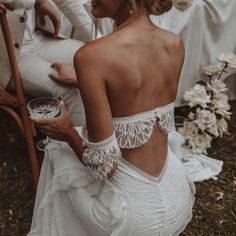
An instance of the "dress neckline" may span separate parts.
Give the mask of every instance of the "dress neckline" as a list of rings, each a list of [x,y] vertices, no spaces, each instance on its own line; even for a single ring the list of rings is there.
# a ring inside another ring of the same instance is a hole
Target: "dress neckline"
[[[117,122],[127,120],[139,119],[146,118],[154,116],[152,115],[158,112],[163,113],[167,112],[174,108],[175,101],[172,102],[162,106],[157,107],[153,109],[147,111],[141,112],[131,115],[127,116],[115,117],[112,118],[113,122]]]

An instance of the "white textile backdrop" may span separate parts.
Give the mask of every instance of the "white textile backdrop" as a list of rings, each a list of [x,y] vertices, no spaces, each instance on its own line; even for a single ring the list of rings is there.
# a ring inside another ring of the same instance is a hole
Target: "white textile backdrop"
[[[193,0],[193,5],[184,11],[179,10],[174,7],[170,11],[166,13],[165,21],[168,21],[167,29],[181,36],[185,44],[186,52],[185,62],[183,68],[180,81],[176,104],[178,106],[184,104],[183,99],[183,93],[189,88],[193,87],[193,86],[197,80],[201,79],[201,68],[207,65],[218,63],[217,58],[222,52],[232,52],[236,53],[236,0]],[[236,99],[236,71],[231,69],[224,75],[229,88],[229,93],[230,99]]]

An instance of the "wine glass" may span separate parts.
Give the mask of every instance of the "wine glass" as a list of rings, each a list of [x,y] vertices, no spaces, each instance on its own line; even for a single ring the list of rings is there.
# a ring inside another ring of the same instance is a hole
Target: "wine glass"
[[[60,112],[60,102],[57,98],[49,97],[41,97],[32,100],[28,102],[27,107],[28,110],[30,115],[33,119],[48,118],[52,118],[57,116]],[[46,138],[42,140],[39,141],[36,146],[39,150],[44,151],[49,151],[53,150],[57,148],[57,146],[56,142],[52,142],[50,138],[46,136]]]

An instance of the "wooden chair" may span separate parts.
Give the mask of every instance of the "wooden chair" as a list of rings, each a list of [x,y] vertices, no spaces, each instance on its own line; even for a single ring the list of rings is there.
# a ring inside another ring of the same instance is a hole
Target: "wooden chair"
[[[14,95],[4,89],[0,85],[0,109],[2,109],[9,113],[15,120],[19,126],[22,133],[26,140],[28,151],[28,153],[31,163],[33,178],[35,189],[37,186],[39,175],[39,169],[33,139],[34,134],[35,136],[35,130],[33,125],[29,118],[26,105],[26,101],[25,97],[18,67],[11,34],[8,23],[6,15],[7,11],[4,5],[0,5],[0,22],[5,43],[8,55],[16,90]],[[19,116],[16,110],[17,108],[19,111]]]

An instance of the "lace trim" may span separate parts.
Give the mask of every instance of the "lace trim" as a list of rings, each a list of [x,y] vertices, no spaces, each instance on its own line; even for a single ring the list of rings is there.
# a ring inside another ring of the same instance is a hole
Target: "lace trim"
[[[118,143],[121,148],[135,148],[147,143],[153,131],[154,124],[156,123],[156,119],[157,118],[153,117],[142,121],[137,121],[130,123],[113,123]]]
[[[165,133],[169,133],[169,132],[174,130],[174,109],[173,109],[169,111],[160,115],[159,118],[160,119],[159,122],[159,126],[162,132],[163,131]]]
[[[138,147],[147,143],[152,134],[153,130],[155,124],[157,124],[161,131],[165,133],[168,133],[174,129],[174,104],[171,103],[166,106],[162,107],[146,112],[131,116],[115,118],[113,118],[113,124],[115,131],[118,143],[121,148],[130,148],[132,149]]]
[[[83,139],[83,143],[85,148],[85,150],[83,154],[83,161],[86,166],[89,170],[97,179],[101,179],[108,178],[108,174],[119,164],[119,160],[121,156],[120,148],[119,148],[114,132],[113,135],[107,139],[103,141],[96,143],[89,142],[87,139]]]

